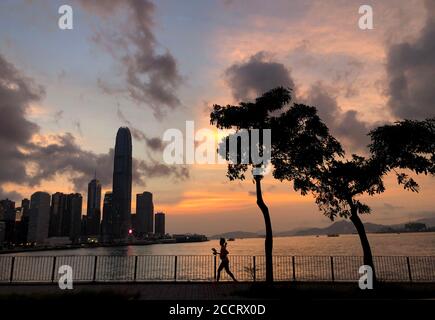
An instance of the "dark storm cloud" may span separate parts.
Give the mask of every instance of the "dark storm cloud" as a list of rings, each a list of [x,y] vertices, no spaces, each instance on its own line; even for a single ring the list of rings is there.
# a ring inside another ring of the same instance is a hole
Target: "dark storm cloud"
[[[131,122],[126,118],[119,108],[118,107],[117,114],[118,118],[126,124],[129,128],[134,139],[145,142],[146,146],[150,148],[153,151],[163,151],[165,145],[161,139],[156,137],[150,138],[141,130],[133,126]]]
[[[18,199],[24,198],[22,197],[24,196],[19,193],[14,191],[10,192],[5,191],[1,186],[0,188],[0,199],[10,199],[16,201],[20,200]]]
[[[6,61],[4,57],[0,54],[0,109],[1,113],[0,122],[0,139],[5,140],[9,142],[21,144],[27,142],[32,135],[40,129],[37,125],[25,119],[24,114],[30,103],[40,100],[44,93],[43,88],[34,84],[32,80],[25,77],[20,74],[13,65]]]
[[[29,155],[26,160],[38,164],[29,177],[27,181],[29,185],[34,186],[39,185],[43,179],[51,180],[58,174],[67,174],[70,178],[77,190],[84,190],[86,184],[94,174],[94,170],[98,171],[98,177],[101,181],[103,185],[107,186],[111,184],[113,167],[113,151],[111,148],[107,154],[97,154],[91,151],[83,150],[76,142],[74,136],[70,133],[56,135],[51,137],[52,142],[44,145],[35,144],[31,144],[28,149]]]
[[[133,162],[133,170],[138,171],[139,175],[137,176],[143,177],[143,176],[151,178],[165,176],[172,176],[176,180],[184,180],[189,178],[189,169],[185,166],[167,165],[159,162],[151,158],[149,161],[139,161]],[[129,128],[134,139],[144,142],[148,148],[155,152],[161,152],[165,149],[165,144],[160,138],[156,137],[150,138],[141,130],[134,127],[131,123],[125,116],[118,107],[117,114],[119,119],[125,123]]]
[[[367,135],[372,126],[372,125],[358,119],[356,110],[343,111],[337,103],[335,98],[325,86],[320,83],[317,83],[312,85],[306,96],[302,98],[305,103],[316,107],[320,116],[330,129],[331,133],[344,143],[354,151],[365,148],[369,142],[369,139]]]
[[[319,82],[311,86],[306,96],[302,99],[306,103],[310,105],[315,106],[318,110],[319,116],[329,125],[331,125],[339,115],[340,111],[339,107],[336,100],[328,90]]]
[[[96,169],[98,178],[104,186],[109,187],[112,182],[114,151],[111,147],[107,153],[97,154],[93,152],[84,150],[77,144],[73,135],[68,133],[55,136],[58,140],[46,146],[42,147],[35,145],[31,152],[31,160],[38,164],[38,168],[29,179],[29,183],[37,185],[43,179],[53,179],[55,175],[64,173],[71,176],[69,177],[77,190],[85,190],[87,184]],[[151,160],[147,161],[133,158],[132,169],[133,183],[137,185],[144,186],[147,178],[171,177],[177,180],[182,180],[188,178],[188,173],[186,168],[179,166],[170,166]]]
[[[13,181],[20,183],[25,182],[27,177],[26,173],[25,162],[26,156],[20,148],[25,147],[33,135],[39,131],[38,125],[27,120],[24,115],[30,103],[40,100],[44,93],[43,89],[37,86],[29,79],[20,75],[13,65],[6,61],[4,57],[0,54],[0,148],[1,152],[0,161],[0,187],[4,182]]]
[[[73,184],[77,191],[86,191],[86,185],[96,169],[99,178],[104,186],[110,186],[112,181],[113,163],[113,149],[109,149],[107,153],[96,153],[82,149],[71,133],[57,134],[43,137],[42,142],[35,142],[32,138],[39,133],[38,125],[26,119],[26,111],[31,103],[38,102],[42,99],[44,92],[43,88],[35,85],[32,80],[24,76],[0,54],[0,148],[1,152],[0,163],[0,196],[12,198],[17,201],[21,195],[15,192],[7,192],[4,188],[4,184],[11,183],[36,187],[44,180],[54,179],[57,175],[65,174]],[[177,180],[188,178],[187,168],[181,167],[173,167],[158,163],[154,160],[148,161],[133,158],[133,180],[136,185],[145,185],[145,178],[164,177],[171,177]],[[158,145],[153,139],[149,139],[149,145]],[[30,166],[32,170],[25,170]]]
[[[189,176],[189,169],[185,166],[177,166],[173,165],[171,166],[158,162],[155,160],[151,160],[147,162],[145,161],[138,161],[136,164],[137,170],[144,176],[151,178],[156,178],[164,176],[170,176],[177,180],[186,180]]]
[[[270,60],[264,52],[260,52],[250,57],[247,61],[240,63],[236,63],[229,67],[225,72],[225,78],[233,94],[234,98],[240,101],[252,99],[268,90],[277,86],[283,86],[295,89],[295,83],[288,69],[283,64]],[[330,129],[332,134],[341,140],[346,146],[351,148],[352,151],[356,151],[365,147],[369,141],[367,134],[370,129],[370,125],[358,119],[357,112],[353,110],[345,111],[341,109],[332,93],[332,88],[331,91],[320,82],[312,85],[305,96],[295,97],[295,101],[301,102],[310,105],[315,106],[318,110],[320,116]]]
[[[159,138],[155,137],[153,138],[147,138],[146,140],[147,146],[151,148],[153,150],[162,150],[164,149],[164,145],[162,140]]]
[[[415,42],[411,43],[407,42],[393,45],[389,48],[387,58],[387,74],[389,81],[388,87],[389,99],[388,103],[394,115],[401,118],[421,119],[435,116],[435,0],[426,0],[427,16],[427,21],[418,38]]]
[[[294,83],[290,76],[290,71],[281,63],[270,61],[267,54],[264,52],[260,52],[250,57],[247,61],[240,63],[236,63],[229,67],[225,72],[225,78],[232,92],[233,97],[238,101],[250,100],[275,87],[280,86],[294,88]]]
[[[183,80],[179,73],[176,61],[172,54],[167,49],[162,53],[158,53],[158,43],[153,32],[153,24],[154,4],[147,0],[129,0],[125,1],[105,0],[94,1],[90,0],[79,0],[83,8],[104,18],[109,18],[118,13],[125,13],[129,16],[126,24],[121,25],[115,24],[116,19],[111,19],[110,23],[114,25],[110,32],[101,31],[95,35],[95,41],[101,45],[117,59],[123,65],[126,84],[126,91],[131,99],[141,104],[145,104],[151,107],[156,117],[160,118],[164,116],[166,109],[173,109],[181,104],[175,92]]]

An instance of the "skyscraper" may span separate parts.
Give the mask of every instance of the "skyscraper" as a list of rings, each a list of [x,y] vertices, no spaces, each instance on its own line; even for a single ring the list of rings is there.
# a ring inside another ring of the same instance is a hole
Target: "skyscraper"
[[[6,225],[4,221],[0,221],[0,248],[4,245],[4,241],[6,232]]]
[[[82,203],[82,195],[78,193],[73,193],[68,195],[67,194],[65,217],[63,220],[62,229],[63,236],[69,236],[70,240],[74,242],[78,242],[80,238],[81,231]]]
[[[50,208],[50,195],[45,192],[35,192],[31,197],[30,207],[29,214],[28,239],[29,242],[36,242],[37,244],[44,243],[48,237],[49,222]]]
[[[65,223],[63,220],[65,218],[66,206],[67,195],[61,192],[57,192],[52,194],[51,201],[50,218],[49,227],[49,237],[58,237],[62,235],[62,224]]]
[[[101,209],[101,185],[99,181],[95,178],[89,182],[88,187],[87,210],[87,216],[86,231],[87,235],[99,235],[100,231]]]
[[[22,216],[24,217],[28,217],[30,205],[30,200],[26,198],[24,198],[23,200],[22,198],[21,204]]]
[[[27,241],[28,230],[29,218],[30,204],[30,200],[26,198],[21,200],[21,221],[17,222],[16,223],[16,243],[26,243]]]
[[[113,221],[112,200],[112,191],[111,193],[110,191],[105,193],[103,204],[103,213],[102,228],[103,242],[109,242],[114,239],[113,238]]]
[[[160,236],[164,236],[165,234],[165,214],[161,212],[159,212],[155,214],[155,234]]]
[[[6,199],[0,201],[1,211],[2,209],[3,214],[0,218],[6,221],[15,221],[15,214],[16,216],[15,207],[15,202],[8,199]]]
[[[5,199],[0,201],[0,221],[3,221],[5,224],[5,231],[4,242],[9,243],[14,243],[15,223],[16,217],[15,202],[8,199]]]
[[[144,192],[141,194],[136,194],[136,218],[135,229],[136,233],[141,234],[148,234],[153,233],[154,215],[154,211],[152,193],[150,192]]]
[[[128,232],[131,227],[131,202],[132,180],[132,143],[130,130],[126,127],[120,127],[117,133],[115,146],[114,159],[112,208],[113,206],[113,235],[114,239],[126,239]]]

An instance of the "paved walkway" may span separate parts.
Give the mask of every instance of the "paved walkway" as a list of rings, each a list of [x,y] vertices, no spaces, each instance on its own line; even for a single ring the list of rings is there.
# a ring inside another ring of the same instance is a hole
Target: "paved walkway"
[[[122,295],[128,298],[144,300],[206,300],[239,299],[244,298],[238,295],[238,292],[247,291],[251,288],[252,283],[150,283],[108,284],[100,284],[75,284],[73,290],[60,290],[57,285],[47,284],[30,284],[8,285],[0,285],[0,299],[2,295],[47,295],[49,296],[63,294],[79,294],[83,293],[88,294],[99,294],[97,293]]]
[[[108,283],[86,284],[74,284],[73,290],[60,290],[57,285],[49,284],[16,284],[12,285],[0,284],[0,300],[15,297],[19,299],[24,297],[37,298],[51,298],[64,297],[70,295],[78,297],[89,296],[97,298],[113,297],[119,299],[142,300],[239,300],[262,299],[275,300],[288,299],[358,299],[362,298],[377,299],[404,298],[435,299],[435,283],[393,283],[383,284],[376,290],[360,290],[355,282],[322,282],[312,283],[308,282],[288,283],[275,283],[272,287],[268,287],[263,283],[242,282],[236,283],[232,282],[210,283],[154,283]]]

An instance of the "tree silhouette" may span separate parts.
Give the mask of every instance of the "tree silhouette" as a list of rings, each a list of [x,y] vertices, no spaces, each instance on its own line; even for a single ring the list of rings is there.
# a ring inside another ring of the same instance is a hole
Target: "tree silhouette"
[[[317,113],[317,108],[301,104],[294,104],[289,110],[279,116],[271,120],[272,131],[274,132],[272,142],[272,156],[271,161],[274,167],[273,176],[281,181],[286,180],[293,182],[294,191],[299,191],[304,195],[311,191],[316,187],[316,181],[322,173],[335,158],[344,156],[344,152],[340,144],[334,137],[330,135],[328,127],[323,123]]]
[[[368,213],[370,208],[355,198],[364,193],[373,194],[382,192],[384,188],[381,178],[383,174],[382,169],[373,161],[355,155],[349,160],[343,159],[344,152],[339,142],[330,135],[327,127],[319,118],[316,113],[316,108],[296,104],[294,109],[274,120],[273,130],[282,133],[273,139],[273,155],[272,162],[275,166],[274,177],[282,181],[284,180],[293,181],[293,187],[295,191],[300,191],[302,195],[312,193],[320,210],[333,221],[337,216],[351,219],[359,235],[364,253],[364,263],[374,268],[371,250],[363,225],[357,213]],[[300,119],[299,112],[309,112],[308,121],[299,121],[300,127],[294,124],[293,118]]]
[[[386,125],[369,132],[372,140],[370,147],[371,154],[369,158],[354,155],[349,159],[343,159],[339,148],[332,144],[336,148],[335,157],[326,157],[324,162],[318,161],[316,166],[308,166],[310,171],[295,172],[295,168],[284,163],[279,163],[280,170],[274,170],[274,176],[282,180],[294,180],[294,188],[303,194],[312,193],[319,208],[326,216],[333,220],[338,216],[344,218],[349,218],[354,225],[358,233],[364,254],[364,264],[371,266],[375,274],[375,268],[369,242],[362,222],[358,214],[371,213],[371,208],[358,199],[362,194],[375,195],[385,191],[383,179],[391,170],[396,173],[399,184],[403,184],[405,189],[418,192],[418,184],[406,173],[397,172],[397,168],[410,170],[417,174],[435,173],[435,122],[433,118],[423,121],[415,121],[407,120],[390,125]],[[278,145],[274,139],[275,154],[281,154],[272,158],[272,162],[294,152],[299,147],[289,146],[285,140]],[[289,122],[280,120],[277,131],[284,132]],[[305,143],[296,141],[295,144],[302,148]],[[331,149],[327,149],[322,153],[332,155]],[[327,148],[328,145],[317,144],[321,148]]]
[[[402,169],[418,174],[435,174],[435,117],[421,121],[413,120],[404,120],[395,122],[394,124],[381,126],[371,131],[369,135],[371,139],[371,143],[369,146],[371,154],[371,161],[377,169],[379,176],[380,181],[383,176],[392,171],[396,174],[398,184],[403,185],[404,189],[415,192],[419,192],[419,185],[408,173],[396,171]],[[379,193],[385,190],[383,185],[379,182]]]
[[[276,111],[282,110],[291,100],[291,92],[287,89],[280,87],[267,92],[253,102],[242,102],[237,106],[228,105],[226,106],[214,105],[213,110],[210,115],[210,122],[221,129],[227,129],[234,128],[236,132],[227,136],[224,140],[219,149],[221,153],[223,149],[225,158],[230,161],[228,165],[227,176],[230,180],[240,179],[244,181],[246,172],[250,166],[254,169],[260,169],[265,167],[268,163],[254,164],[250,156],[253,152],[262,153],[263,149],[261,145],[257,145],[257,150],[251,150],[251,142],[248,146],[239,143],[235,155],[230,155],[229,145],[229,141],[234,138],[242,130],[247,130],[250,139],[251,137],[250,130],[255,129],[261,130],[266,129],[270,129],[270,113]],[[265,245],[266,267],[266,282],[273,282],[273,263],[272,259],[273,243],[272,226],[268,208],[263,199],[261,187],[261,181],[263,176],[259,170],[253,177],[256,187],[257,206],[259,207],[263,215],[266,230]],[[241,159],[246,159],[247,155],[249,160],[242,163]]]
[[[372,130],[369,134],[371,138],[370,150],[376,160],[388,171],[394,171],[397,177],[398,183],[403,185],[406,190],[418,191],[419,187],[415,180],[407,174],[403,172],[398,172],[397,169],[407,169],[412,171],[417,174],[435,174],[435,118],[430,118],[422,121],[410,120],[399,121],[391,125],[385,125]]]
[[[353,154],[351,159],[335,159],[326,164],[312,181],[311,189],[310,191],[314,194],[316,203],[322,212],[333,221],[336,217],[349,218],[356,228],[362,247],[364,264],[370,266],[375,276],[375,268],[371,249],[364,226],[358,214],[371,213],[370,207],[359,200],[358,197],[367,194],[371,196],[384,192],[385,188],[382,180],[387,171],[378,162],[371,158],[368,159],[364,157]]]
[[[255,169],[264,169],[267,163],[256,164],[250,156],[255,153],[262,154],[266,152],[270,155],[274,178],[293,180],[296,188],[308,190],[311,182],[310,178],[326,160],[342,153],[341,145],[329,134],[328,129],[321,121],[316,112],[315,108],[299,104],[289,105],[291,98],[291,90],[279,87],[267,92],[253,102],[242,102],[237,106],[229,105],[225,106],[215,105],[213,111],[210,116],[212,124],[225,129],[234,128],[236,132],[225,137],[221,145],[226,146],[218,150],[224,150],[226,159],[230,161],[228,165],[227,176],[230,180],[245,179],[245,174],[250,166],[253,170],[253,177],[256,187],[257,204],[264,217],[266,232],[265,246],[266,266],[266,282],[273,282],[273,263],[272,259],[273,243],[272,227],[268,208],[262,198],[261,182],[263,175],[261,170],[256,172]],[[229,154],[229,141],[242,130],[248,130],[250,143],[253,129],[271,129],[271,150],[265,149],[262,140],[256,145],[249,144],[247,148],[239,144],[236,155]],[[243,163],[242,159],[248,159],[248,163]]]
[[[339,143],[329,135],[327,127],[319,120],[311,125],[312,130],[322,131],[326,139],[320,140],[324,143],[316,143],[316,149],[312,147],[312,141],[305,139],[294,139],[294,134],[289,142],[286,134],[278,144],[275,140],[274,146],[276,155],[271,161],[279,168],[274,171],[274,176],[279,179],[293,181],[294,189],[304,195],[310,193],[314,195],[316,203],[323,214],[334,221],[336,217],[349,218],[357,230],[361,243],[364,255],[364,264],[371,266],[374,270],[373,259],[370,246],[365,231],[364,226],[358,214],[369,213],[370,209],[367,205],[358,200],[358,196],[365,194],[373,195],[385,191],[382,178],[387,170],[374,160],[355,155],[352,155],[351,159],[343,159],[344,153]],[[276,124],[277,132],[293,131],[293,125],[286,119],[278,119]],[[318,154],[313,157],[316,153],[301,153],[309,144]],[[287,160],[289,158],[304,163],[304,166],[298,165],[294,166],[292,162]],[[302,168],[306,169],[298,172],[294,168]],[[316,109],[311,107],[314,114]]]

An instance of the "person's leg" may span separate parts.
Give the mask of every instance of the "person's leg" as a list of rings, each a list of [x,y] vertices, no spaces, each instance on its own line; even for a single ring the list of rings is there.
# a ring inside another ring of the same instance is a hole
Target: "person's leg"
[[[229,266],[229,261],[227,261],[227,263],[225,265],[225,270],[228,275],[235,281],[237,282],[237,281],[232,272],[230,271]]]
[[[218,268],[217,272],[217,276],[216,281],[219,282],[221,271],[222,271],[224,267],[224,263],[222,262],[221,262]]]

